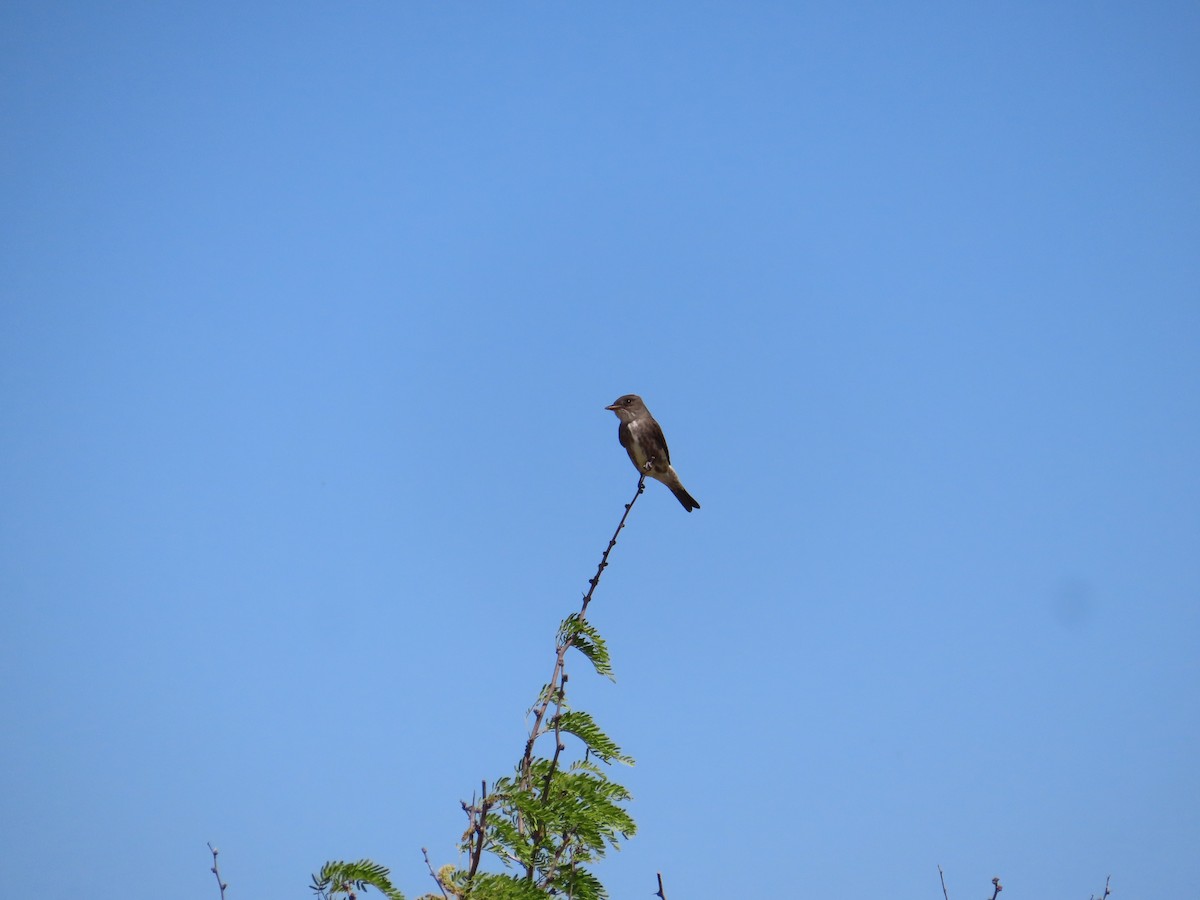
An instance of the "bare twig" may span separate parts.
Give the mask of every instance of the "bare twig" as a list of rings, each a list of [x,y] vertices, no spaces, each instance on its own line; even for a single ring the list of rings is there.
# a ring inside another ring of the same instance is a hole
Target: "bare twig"
[[[948,892],[947,889],[942,868],[939,863],[938,867],[939,875],[941,882],[943,893],[945,900],[949,900]]]
[[[433,878],[433,883],[437,884],[438,888],[446,900],[450,900],[450,896],[446,891],[446,886],[442,882],[442,876],[439,876],[436,871],[433,871],[433,865],[430,861],[430,852],[425,847],[421,847],[421,853],[425,858],[425,868],[430,870],[430,877]]]
[[[646,475],[642,474],[639,479],[637,489],[633,498],[625,507],[625,513],[622,517],[607,547],[603,553],[596,575],[589,582],[590,588],[583,600],[580,618],[585,616],[588,604],[590,603],[603,571],[607,566],[607,560],[611,551],[615,546],[617,537],[624,526],[632,507],[638,498],[644,491],[644,483]]]
[[[491,801],[486,789],[486,779],[481,784],[481,794],[480,807],[472,809],[472,823],[475,833],[475,843],[471,852],[470,866],[468,874],[468,881],[474,878],[481,860],[485,844],[487,829],[487,816]],[[474,818],[477,811],[478,819]]]
[[[666,900],[666,898],[663,883],[663,879],[661,873],[657,873],[658,891],[654,894],[662,900]]]
[[[1111,876],[1106,876],[1105,890],[1102,896],[1099,900],[1105,900],[1111,895],[1110,884]],[[1091,900],[1098,900],[1095,895],[1091,895]]]
[[[999,894],[1003,889],[1003,887],[1000,881],[999,877],[995,877],[991,880],[994,886],[994,891],[993,896],[990,900],[996,900]]]
[[[217,858],[219,853],[219,849],[214,847],[209,841],[207,845],[212,855],[213,861],[213,865],[211,869],[216,879],[219,886],[221,900],[225,900],[225,892],[228,885],[222,880],[219,870]]]

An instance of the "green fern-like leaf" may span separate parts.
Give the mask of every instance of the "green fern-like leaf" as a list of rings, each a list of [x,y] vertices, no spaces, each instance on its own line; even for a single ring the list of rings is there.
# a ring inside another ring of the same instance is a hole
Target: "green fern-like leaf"
[[[558,728],[579,738],[588,748],[592,754],[607,763],[615,760],[630,765],[634,764],[633,758],[622,754],[618,745],[603,732],[588,713],[577,710],[570,710],[560,714],[556,720]]]
[[[353,890],[362,891],[369,887],[374,887],[391,900],[404,900],[404,895],[392,885],[389,878],[390,873],[388,868],[365,859],[356,862],[336,861],[327,862],[318,874],[313,875],[311,889],[321,898],[330,898],[337,894],[345,894]]]
[[[565,619],[560,626],[559,637],[560,644],[569,639],[574,647],[580,651],[592,664],[598,674],[615,681],[609,653],[606,642],[594,626],[573,613]]]
[[[555,879],[555,886],[560,893],[575,900],[605,900],[609,895],[598,879],[589,871],[580,867],[572,867]]]
[[[527,865],[531,860],[531,852],[528,840],[511,821],[498,817],[494,819],[489,817],[488,849],[503,862],[506,868],[514,864]],[[464,850],[470,849],[464,846]]]
[[[616,847],[619,839],[631,836],[636,832],[636,824],[621,805],[630,799],[629,790],[607,778],[604,770],[592,763],[580,761],[565,771],[554,767],[550,761],[538,758],[531,766],[532,782],[540,787],[534,791],[513,790],[499,800],[503,817],[520,818],[526,825],[525,835],[536,833],[542,835],[542,845],[567,841],[598,858],[604,855],[608,845]],[[529,852],[538,852],[524,837],[518,837],[514,851],[523,862],[530,862]],[[494,831],[498,842],[505,843],[515,836],[510,833],[502,837]],[[548,778],[548,788],[541,788]],[[531,859],[536,867],[538,859]]]
[[[468,895],[471,900],[546,900],[547,892],[536,885],[524,879],[509,875],[483,874],[476,877]]]

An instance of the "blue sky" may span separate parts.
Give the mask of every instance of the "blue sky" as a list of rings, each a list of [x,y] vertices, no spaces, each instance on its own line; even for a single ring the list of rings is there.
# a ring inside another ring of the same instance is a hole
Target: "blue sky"
[[[464,822],[458,801],[517,761],[529,703],[550,672],[556,622],[575,607],[636,480],[605,404],[638,391],[664,426],[678,471],[703,508],[689,515],[656,483],[636,506],[591,611],[614,651],[615,685],[573,667],[575,696],[639,763],[622,772],[641,833],[597,870],[615,897],[650,896],[661,870],[670,897],[792,896],[938,898],[941,863],[953,900],[987,895],[997,874],[1014,898],[1088,897],[1112,874],[1115,898],[1182,897],[1194,890],[1200,807],[1200,10],[1193,4],[497,3],[9,4],[0,9],[0,248],[0,601],[3,619],[0,845],[22,888],[47,896],[216,898],[205,841],[218,844],[230,899],[307,896],[308,876],[327,859],[374,857],[411,897],[431,889],[419,850],[450,863]]]

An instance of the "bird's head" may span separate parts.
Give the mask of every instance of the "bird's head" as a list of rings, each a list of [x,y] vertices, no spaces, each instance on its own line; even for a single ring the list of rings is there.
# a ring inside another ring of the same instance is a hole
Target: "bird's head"
[[[613,411],[622,422],[630,422],[640,414],[646,412],[646,407],[640,396],[633,394],[626,394],[617,399],[614,403],[606,407],[607,410]]]

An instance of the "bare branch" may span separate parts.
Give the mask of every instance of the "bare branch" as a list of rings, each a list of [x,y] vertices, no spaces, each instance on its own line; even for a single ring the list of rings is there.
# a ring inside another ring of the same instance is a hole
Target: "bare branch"
[[[996,900],[999,894],[1003,889],[1003,887],[1000,881],[999,877],[995,877],[991,880],[994,886],[994,891],[993,896],[990,900]]]
[[[633,498],[625,507],[625,513],[622,517],[606,549],[603,553],[596,575],[589,582],[590,588],[583,600],[580,618],[585,617],[588,604],[590,603],[603,571],[607,566],[607,560],[611,551],[615,546],[619,533],[622,529],[631,510],[637,499],[644,491],[645,473],[639,479],[637,489]]]
[[[658,891],[654,894],[662,900],[666,900],[666,898],[663,883],[663,879],[661,873],[657,873]]]
[[[439,875],[433,869],[428,854],[427,848],[421,847],[426,865],[431,876],[437,885],[443,897],[449,900],[449,895],[447,892],[446,887]]]
[[[216,879],[219,886],[221,900],[225,900],[225,891],[228,886],[222,879],[219,870],[217,858],[219,853],[219,849],[214,847],[210,841],[206,843],[212,855],[213,861],[213,865],[211,869]]]
[[[486,794],[486,781],[483,781],[481,803],[477,828],[477,843],[472,858],[470,869],[468,875],[469,879],[473,879],[480,863],[485,845],[487,830],[487,816],[491,802],[491,797]]]
[[[945,900],[949,900],[948,892],[947,889],[942,868],[939,863],[938,868],[939,876]]]

